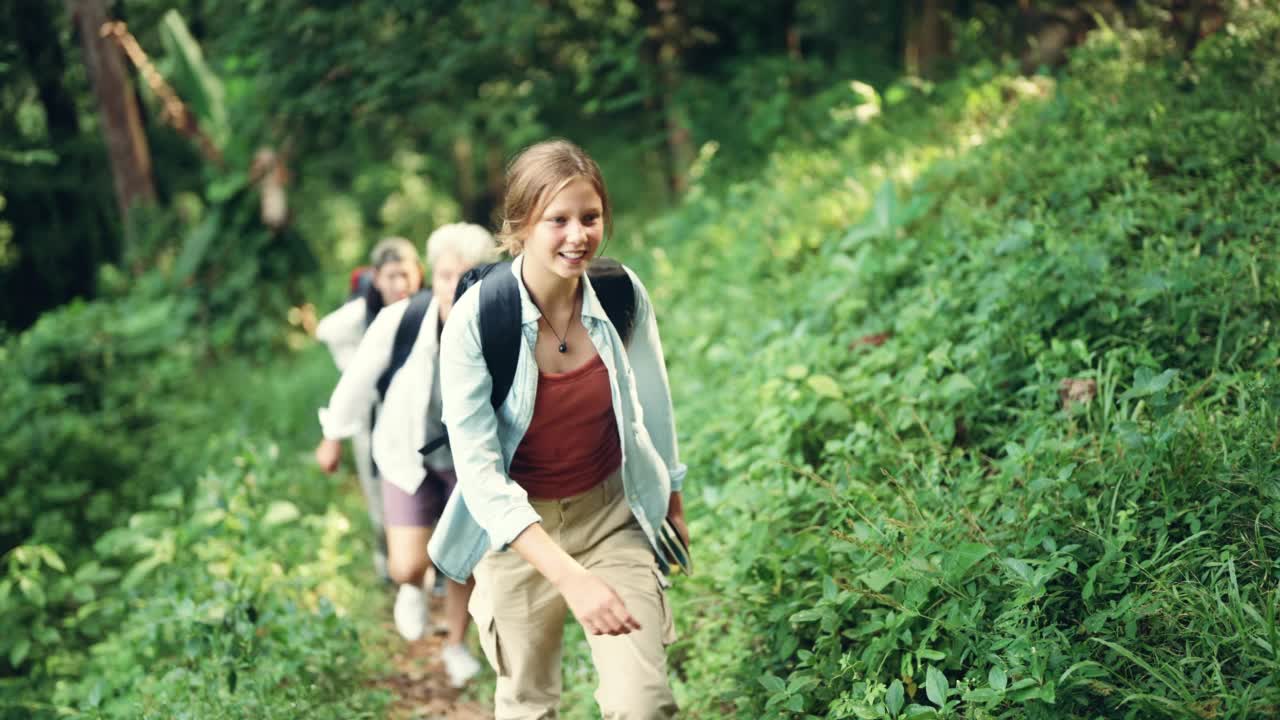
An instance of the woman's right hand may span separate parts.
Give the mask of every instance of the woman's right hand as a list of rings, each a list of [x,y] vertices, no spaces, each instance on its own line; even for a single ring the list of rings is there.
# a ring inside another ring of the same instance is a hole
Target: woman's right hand
[[[642,628],[639,623],[629,612],[621,598],[608,584],[588,571],[581,569],[570,572],[556,585],[579,623],[592,635],[623,635]]]
[[[315,450],[315,458],[318,465],[322,471],[328,474],[335,472],[339,464],[341,456],[341,440],[323,439]]]

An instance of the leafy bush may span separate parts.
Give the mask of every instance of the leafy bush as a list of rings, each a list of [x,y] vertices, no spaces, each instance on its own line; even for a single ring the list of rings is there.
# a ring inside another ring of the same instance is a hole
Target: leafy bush
[[[1280,458],[1276,452],[1279,275],[1275,220],[1280,164],[1271,149],[1280,132],[1273,99],[1280,88],[1280,15],[1255,8],[1184,61],[1154,32],[1102,31],[1076,53],[1064,79],[1014,77],[981,66],[921,102],[889,103],[884,116],[831,151],[775,155],[759,180],[695,194],[680,210],[649,225],[640,244],[658,302],[689,464],[700,577],[677,584],[683,639],[671,652],[681,701],[692,716],[875,718],[1262,717],[1280,712],[1280,589]]]
[[[352,682],[368,673],[355,623],[343,616],[358,596],[349,580],[336,572],[350,561],[347,517],[328,504],[332,488],[310,482],[294,457],[281,458],[277,446],[243,446],[227,470],[208,472],[190,495],[176,489],[157,497],[149,509],[133,515],[128,524],[106,533],[94,546],[99,558],[119,559],[131,567],[108,601],[129,601],[119,627],[79,661],[75,680],[61,682],[54,695],[55,705],[121,718],[310,717],[346,718],[375,711],[386,699],[371,693],[353,692]]]
[[[0,365],[0,464],[6,483],[0,514],[4,575],[0,582],[0,621],[8,630],[0,639],[0,717],[29,718],[81,713],[95,717],[358,717],[376,713],[386,699],[361,684],[371,671],[349,612],[368,600],[351,587],[347,565],[356,547],[332,483],[318,482],[301,451],[312,439],[311,424],[297,424],[332,380],[331,364],[321,351],[264,367],[244,361],[205,364],[207,335],[196,321],[198,300],[176,293],[159,275],[149,275],[120,298],[70,305],[45,315],[32,329],[4,343]]]

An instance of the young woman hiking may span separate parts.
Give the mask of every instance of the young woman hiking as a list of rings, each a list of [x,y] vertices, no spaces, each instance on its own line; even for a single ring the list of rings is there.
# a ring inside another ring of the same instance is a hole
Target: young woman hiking
[[[373,455],[381,478],[390,574],[399,585],[393,616],[398,631],[409,641],[423,636],[428,624],[428,594],[423,585],[429,563],[425,547],[455,484],[449,447],[440,447],[424,459],[418,452],[427,441],[443,435],[438,358],[440,332],[450,314],[457,279],[472,266],[492,260],[498,251],[493,237],[480,226],[459,223],[440,227],[428,238],[427,249],[433,292],[403,365],[384,383],[385,394],[373,433]],[[385,307],[370,327],[333,394],[329,406],[322,417],[326,438],[339,437],[377,398],[379,381],[388,369],[396,336],[411,302],[405,301]],[[459,688],[480,669],[479,664],[464,647],[465,635],[469,622],[467,606],[472,584],[449,581],[446,585],[445,607],[447,635],[442,657],[452,685]]]
[[[327,346],[339,371],[345,371],[371,322],[382,308],[419,292],[423,279],[423,272],[417,251],[407,239],[393,236],[379,241],[371,254],[373,280],[371,291],[354,296],[336,310],[323,318],[316,327],[316,337]],[[388,576],[381,492],[372,457],[371,436],[372,405],[366,409],[358,423],[349,428],[341,437],[350,437],[358,476],[366,503],[374,536],[374,564],[377,575],[385,580]],[[325,472],[332,473],[336,470],[341,454],[340,440],[322,440],[315,453],[317,462]]]
[[[564,615],[569,611],[585,627],[599,681],[595,697],[605,718],[670,718],[677,711],[666,673],[665,646],[674,639],[672,617],[655,557],[656,532],[668,515],[687,541],[680,491],[686,468],[678,460],[670,393],[653,308],[640,281],[626,270],[634,291],[634,314],[627,343],[611,322],[586,272],[610,228],[610,200],[597,164],[576,145],[558,139],[528,147],[509,164],[501,239],[516,260],[493,271],[510,273],[516,280],[521,335],[513,382],[504,399],[491,398],[493,377],[486,363],[480,321],[484,284],[496,281],[492,273],[458,300],[442,340],[441,367],[444,409],[460,492],[453,495],[428,550],[443,573],[459,581],[474,574],[476,585],[470,605],[487,658],[497,673],[496,720],[556,717],[561,687],[560,661]]]

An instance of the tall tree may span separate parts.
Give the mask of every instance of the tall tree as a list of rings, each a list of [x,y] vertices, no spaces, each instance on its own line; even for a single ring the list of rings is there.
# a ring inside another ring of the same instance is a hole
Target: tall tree
[[[137,203],[152,203],[155,199],[150,152],[141,119],[139,107],[119,47],[102,34],[102,30],[109,20],[103,0],[66,0],[79,35],[86,66],[98,107],[114,181],[115,194],[122,216],[127,219],[130,209]]]
[[[641,4],[646,25],[646,60],[657,77],[656,90],[651,97],[650,107],[656,110],[663,126],[668,157],[668,174],[670,189],[679,195],[687,189],[687,174],[695,156],[687,112],[679,96],[684,49],[693,43],[687,20],[675,0],[649,0]]]
[[[908,73],[927,77],[934,73],[939,63],[950,52],[950,38],[946,24],[946,15],[950,14],[954,5],[953,0],[908,0],[906,12],[906,35],[904,65]]]

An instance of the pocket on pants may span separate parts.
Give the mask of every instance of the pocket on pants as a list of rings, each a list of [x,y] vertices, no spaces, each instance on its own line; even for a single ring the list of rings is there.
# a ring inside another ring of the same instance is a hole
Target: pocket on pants
[[[488,662],[498,676],[504,677],[508,674],[502,659],[501,646],[496,624],[496,619],[491,616],[485,616],[473,614],[478,633],[479,644]]]
[[[662,633],[662,642],[664,646],[669,646],[677,640],[673,614],[667,593],[670,583],[656,566],[652,570],[656,581],[661,611]]]
[[[506,669],[502,661],[501,646],[498,636],[496,622],[492,609],[491,600],[488,596],[488,582],[481,583],[477,580],[477,585],[468,602],[468,609],[476,626],[479,643],[485,658],[498,676],[506,676]]]

